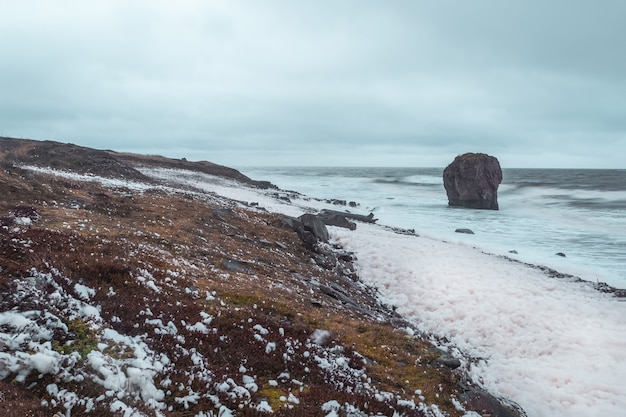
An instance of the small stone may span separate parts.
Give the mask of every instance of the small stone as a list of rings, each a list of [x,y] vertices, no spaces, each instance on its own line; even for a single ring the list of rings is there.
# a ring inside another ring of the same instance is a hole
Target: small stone
[[[560,252],[559,252],[554,255],[561,257],[566,257],[566,255],[564,253]]]
[[[454,231],[457,233],[470,234],[474,234],[474,233],[471,229],[463,228],[459,228]]]
[[[461,366],[461,364],[460,360],[448,354],[443,354],[438,358],[437,357],[436,361],[452,369],[455,369]]]
[[[226,269],[230,271],[237,272],[243,272],[248,273],[251,271],[248,267],[237,261],[228,259],[223,261],[223,263]]]

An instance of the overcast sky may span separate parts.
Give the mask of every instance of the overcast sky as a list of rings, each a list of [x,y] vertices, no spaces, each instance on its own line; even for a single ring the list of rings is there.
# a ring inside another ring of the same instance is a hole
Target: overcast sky
[[[497,156],[503,167],[626,168],[626,0],[492,0],[372,1],[360,0],[138,1],[0,0],[0,136],[56,140],[98,148],[208,160],[227,165],[445,166],[460,152],[484,152]]]

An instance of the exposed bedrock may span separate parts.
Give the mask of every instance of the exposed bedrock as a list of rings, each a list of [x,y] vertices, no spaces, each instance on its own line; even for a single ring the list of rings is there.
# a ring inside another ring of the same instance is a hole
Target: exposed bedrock
[[[492,156],[480,153],[466,153],[455,158],[453,162],[446,167],[443,174],[444,187],[447,193],[449,206],[462,207],[477,209],[485,209],[498,210],[497,191],[499,185],[502,181],[502,171],[498,160]]]

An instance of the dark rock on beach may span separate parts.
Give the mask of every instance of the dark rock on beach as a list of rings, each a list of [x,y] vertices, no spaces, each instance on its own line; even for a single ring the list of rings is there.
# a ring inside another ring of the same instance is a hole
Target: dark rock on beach
[[[460,367],[461,366],[461,362],[459,359],[452,356],[446,353],[437,358],[436,361],[447,367],[451,369],[455,369]]]
[[[474,233],[471,229],[463,228],[459,228],[455,230],[456,233],[469,234],[474,234]]]
[[[323,210],[318,214],[307,213],[297,218],[290,217],[286,216],[282,218],[282,227],[294,230],[300,237],[307,247],[314,249],[318,242],[328,242],[329,238],[329,234],[326,226],[334,226],[347,228],[351,230],[355,230],[357,225],[348,219],[351,219],[364,222],[373,223],[377,221],[371,213],[368,216],[332,210]]]
[[[348,219],[354,220],[367,223],[375,223],[378,219],[374,218],[373,212],[366,216],[366,215],[357,214],[333,210],[324,209],[318,214],[323,217],[327,217],[333,215],[340,215]]]
[[[455,157],[454,161],[445,168],[443,175],[444,186],[448,197],[449,206],[462,207],[477,209],[487,209],[498,210],[497,191],[499,185],[502,181],[502,171],[498,161],[494,156],[478,153],[469,153]]]
[[[459,395],[459,399],[467,407],[472,410],[475,410],[484,416],[505,417],[525,417],[526,415],[524,411],[515,403],[508,401],[499,399],[483,390],[475,388],[471,388]]]
[[[355,223],[348,220],[345,215],[338,213],[331,212],[329,213],[321,213],[317,216],[323,221],[323,223],[328,226],[334,226],[346,228],[354,231],[357,227]]]
[[[310,213],[306,213],[299,217],[305,230],[311,233],[318,239],[323,242],[327,242],[329,238],[329,234],[324,221],[320,217]]]

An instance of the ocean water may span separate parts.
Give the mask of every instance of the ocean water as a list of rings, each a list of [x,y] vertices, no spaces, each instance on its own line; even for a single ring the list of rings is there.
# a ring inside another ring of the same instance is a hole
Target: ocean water
[[[504,178],[498,193],[500,211],[449,208],[442,178],[443,168],[416,168],[244,167],[239,170],[253,179],[270,181],[282,189],[293,190],[312,198],[348,200],[360,205],[349,210],[365,213],[372,212],[381,224],[415,230],[418,234],[425,235],[460,244],[478,247],[490,253],[508,256],[521,261],[548,266],[561,272],[574,274],[586,280],[604,282],[619,288],[626,288],[626,170],[522,169],[503,169]],[[474,235],[455,233],[456,228],[470,228]],[[556,256],[562,252],[566,257]]]

